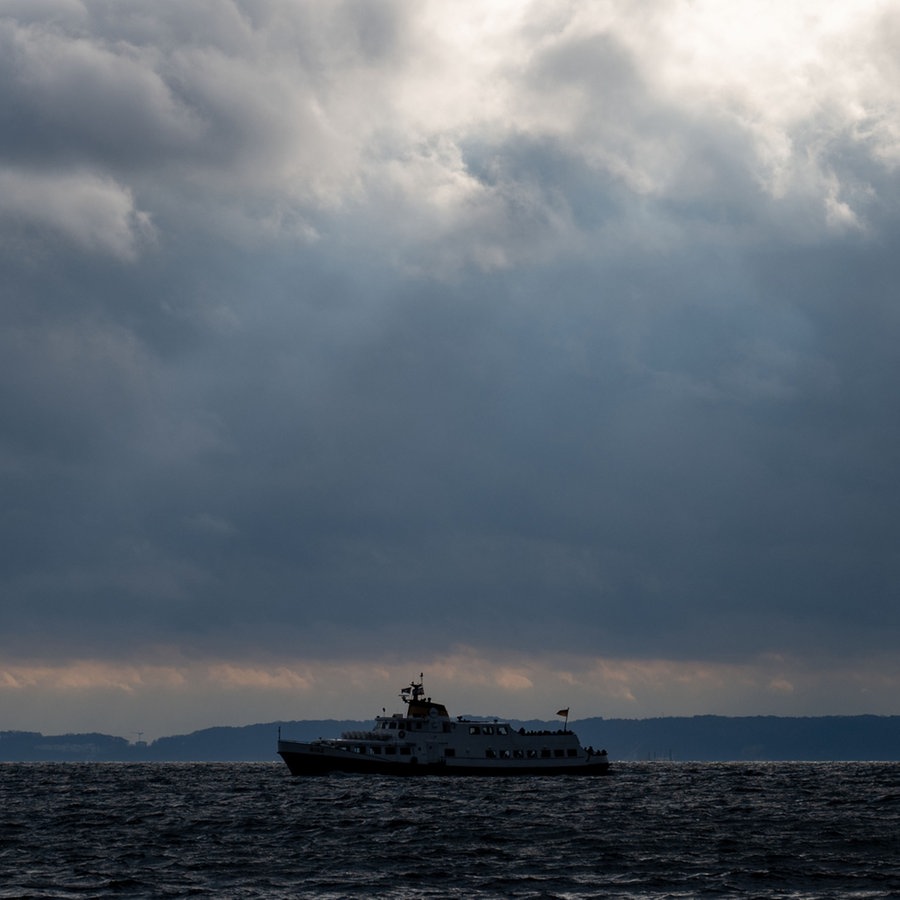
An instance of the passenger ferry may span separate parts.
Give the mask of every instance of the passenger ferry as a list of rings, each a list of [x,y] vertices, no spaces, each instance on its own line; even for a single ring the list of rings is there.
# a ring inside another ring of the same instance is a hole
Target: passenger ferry
[[[402,689],[400,696],[407,705],[405,712],[376,717],[372,730],[344,732],[340,738],[300,742],[278,738],[277,751],[293,775],[314,775],[337,772],[394,775],[467,775],[490,776],[556,775],[605,775],[609,770],[607,751],[582,747],[578,738],[568,727],[568,709],[557,714],[566,716],[566,725],[563,729],[528,731],[498,719],[451,718],[445,706],[425,696],[422,681]]]

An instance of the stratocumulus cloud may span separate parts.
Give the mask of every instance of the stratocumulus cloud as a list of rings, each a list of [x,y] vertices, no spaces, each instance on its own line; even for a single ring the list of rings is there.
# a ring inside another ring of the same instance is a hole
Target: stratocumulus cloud
[[[356,685],[368,703],[406,667],[455,684],[462,702],[549,703],[563,685],[597,714],[721,712],[896,712],[898,436],[897,280],[900,16],[889,2],[709,3],[338,3],[243,0],[154,5],[67,0],[0,0],[0,349],[0,471],[4,480],[0,689],[59,717],[74,689],[86,716],[114,696],[139,696],[164,731],[166,708],[183,728],[195,708],[246,721],[272,697],[314,717],[326,683]],[[184,703],[165,702],[161,672],[176,672]]]
[[[137,257],[140,242],[152,236],[152,226],[147,215],[134,208],[132,194],[114,182],[81,173],[72,173],[61,176],[38,175],[13,170],[0,172],[0,217],[55,232],[83,251],[107,254],[128,261]]]

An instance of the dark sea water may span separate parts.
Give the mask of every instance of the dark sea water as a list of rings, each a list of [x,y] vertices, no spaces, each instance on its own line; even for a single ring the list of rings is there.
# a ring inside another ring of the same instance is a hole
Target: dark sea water
[[[900,896],[900,763],[732,764],[624,763],[608,778],[450,779],[395,779],[337,775],[311,779],[291,778],[282,764],[40,764],[0,764],[0,898],[210,897],[225,898],[360,897],[674,898],[697,897],[871,898]]]

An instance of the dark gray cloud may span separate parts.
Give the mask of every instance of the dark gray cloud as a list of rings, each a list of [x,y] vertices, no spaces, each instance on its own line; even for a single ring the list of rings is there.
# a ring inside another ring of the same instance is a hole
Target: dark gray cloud
[[[836,77],[824,111],[815,84],[784,114],[768,80],[756,96],[690,69],[679,91],[667,86],[628,21],[552,30],[536,9],[498,33],[494,59],[472,38],[470,70],[494,72],[493,88],[468,95],[437,5],[414,17],[403,5],[248,2],[155,9],[97,3],[0,4],[0,263],[0,471],[3,481],[0,647],[8,657],[125,658],[165,646],[208,657],[271,654],[326,660],[360,652],[400,660],[460,644],[495,652],[742,663],[774,653],[820,664],[889,657],[897,642],[898,375],[896,294],[897,174],[885,94],[859,87],[866,118],[847,111],[845,82]],[[437,62],[423,82],[429,39]],[[860,18],[858,46],[873,42]]]

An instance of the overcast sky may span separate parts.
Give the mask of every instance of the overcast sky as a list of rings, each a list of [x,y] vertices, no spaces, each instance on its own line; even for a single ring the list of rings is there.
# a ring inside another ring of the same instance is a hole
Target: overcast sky
[[[153,736],[219,724],[337,716],[370,718],[416,675],[455,712],[546,718],[567,704],[573,716],[900,713],[900,8],[891,0],[846,2],[366,0],[0,0],[0,729],[93,730]]]

